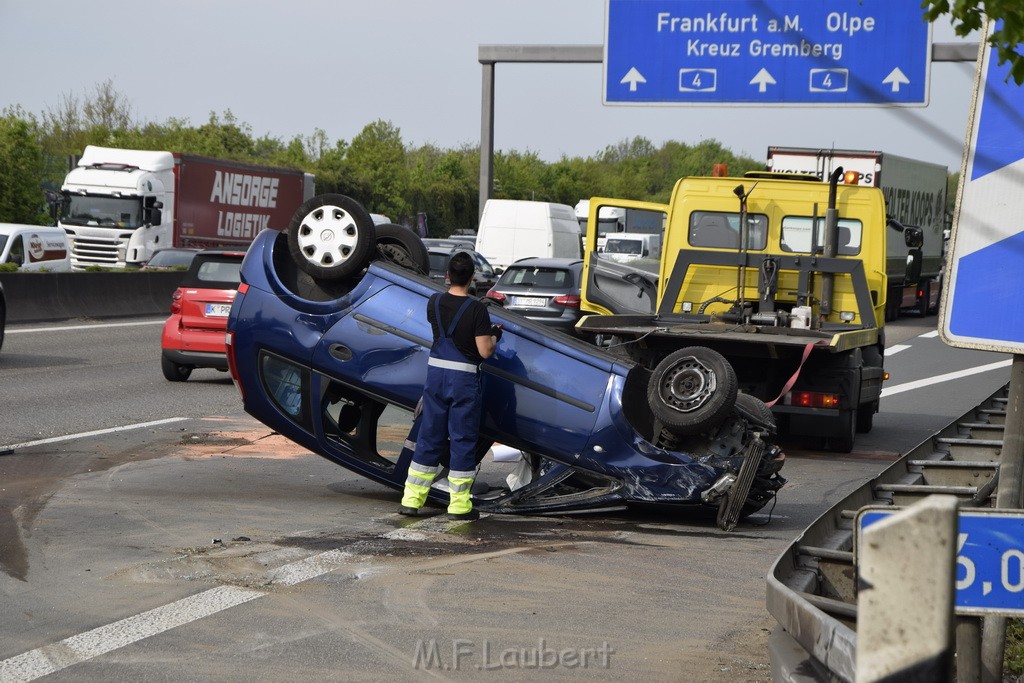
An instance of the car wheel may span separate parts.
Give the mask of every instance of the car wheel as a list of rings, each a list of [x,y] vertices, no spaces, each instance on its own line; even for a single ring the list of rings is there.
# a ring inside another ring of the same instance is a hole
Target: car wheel
[[[718,427],[736,405],[737,381],[734,369],[721,354],[705,347],[689,347],[673,352],[658,363],[651,376],[647,392],[649,405],[655,416],[668,428],[677,434],[686,435],[695,434]]]
[[[428,252],[420,237],[408,229],[398,225],[390,224],[375,225],[377,255],[375,259],[384,260],[422,275],[428,275],[430,266]]]
[[[187,380],[191,374],[192,368],[188,366],[181,365],[174,362],[165,356],[161,356],[161,367],[164,377],[169,381],[181,382]]]
[[[375,230],[372,220],[366,210],[355,200],[341,194],[326,194],[314,197],[303,203],[293,216],[287,229],[289,251],[294,261],[303,271],[316,278],[327,280],[334,280],[352,277],[363,270],[371,258],[375,242]]]
[[[746,393],[738,392],[736,397],[735,412],[743,418],[753,427],[762,429],[772,434],[777,434],[777,427],[773,412],[759,399]]]

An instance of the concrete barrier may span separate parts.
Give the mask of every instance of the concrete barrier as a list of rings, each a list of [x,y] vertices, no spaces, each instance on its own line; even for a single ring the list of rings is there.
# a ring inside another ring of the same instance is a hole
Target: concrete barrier
[[[184,271],[161,271],[143,272],[128,272],[15,273],[0,273],[0,278],[6,297],[8,323],[42,322],[80,318],[100,318],[145,315],[169,314],[171,296],[184,275]]]

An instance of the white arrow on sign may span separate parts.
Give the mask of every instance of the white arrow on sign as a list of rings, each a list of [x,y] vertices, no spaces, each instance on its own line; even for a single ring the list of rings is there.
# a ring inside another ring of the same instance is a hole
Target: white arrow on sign
[[[899,92],[901,85],[905,85],[910,83],[909,79],[906,76],[897,66],[890,73],[882,82],[885,84],[891,84],[892,92],[896,93]]]
[[[630,92],[637,92],[637,83],[646,83],[647,81],[635,67],[631,67],[631,68],[624,77],[620,80],[620,84],[628,83]]]
[[[758,85],[760,93],[765,93],[768,85],[775,85],[776,81],[768,71],[764,68],[762,68],[749,83]]]

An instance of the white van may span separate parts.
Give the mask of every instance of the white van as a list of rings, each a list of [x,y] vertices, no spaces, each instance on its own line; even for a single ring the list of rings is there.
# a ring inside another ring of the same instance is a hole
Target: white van
[[[503,270],[516,260],[527,257],[582,258],[581,230],[573,208],[563,204],[522,200],[490,199],[485,204],[477,235],[476,250],[483,255],[492,266]]]
[[[71,272],[70,249],[66,233],[62,228],[14,224],[0,223],[0,264],[13,263],[18,265],[20,271]]]
[[[640,259],[660,259],[661,253],[661,235],[638,233],[616,233],[607,236],[603,252],[605,257],[620,262],[627,262]]]

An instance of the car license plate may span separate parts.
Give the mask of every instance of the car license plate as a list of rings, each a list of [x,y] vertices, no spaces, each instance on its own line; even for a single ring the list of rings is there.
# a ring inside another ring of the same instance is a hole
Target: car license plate
[[[226,317],[230,314],[231,304],[221,303],[208,303],[206,306],[206,310],[205,315],[208,317]]]
[[[542,307],[546,306],[547,302],[546,298],[542,297],[528,297],[514,296],[512,299],[512,306],[533,307]]]

